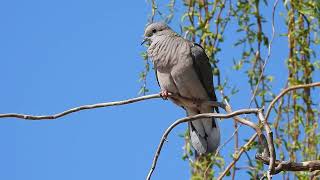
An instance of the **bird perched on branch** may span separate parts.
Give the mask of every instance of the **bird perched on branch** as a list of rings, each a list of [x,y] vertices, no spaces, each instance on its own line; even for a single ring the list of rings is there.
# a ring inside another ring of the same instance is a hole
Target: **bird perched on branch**
[[[145,30],[144,34],[145,40],[141,43],[149,42],[150,45],[147,51],[148,57],[151,58],[155,69],[158,83],[161,89],[161,95],[164,99],[168,98],[169,93],[176,94],[182,97],[190,99],[196,102],[203,101],[217,101],[213,85],[213,78],[211,66],[208,58],[204,50],[200,45],[185,39],[173,31],[167,24],[161,22],[157,22],[148,25]],[[218,124],[214,118],[202,118],[188,123],[188,126],[190,134],[191,144],[198,154],[205,154],[215,152],[220,142],[220,132]],[[178,98],[173,97],[169,97],[174,103],[185,109],[188,116],[204,113],[210,113],[214,111],[213,107],[206,105],[192,106]]]

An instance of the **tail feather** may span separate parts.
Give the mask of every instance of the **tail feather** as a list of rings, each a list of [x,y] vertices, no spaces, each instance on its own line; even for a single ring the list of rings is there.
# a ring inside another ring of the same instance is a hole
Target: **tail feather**
[[[200,154],[214,153],[218,147],[220,143],[220,132],[219,127],[217,123],[214,118],[204,118],[202,119],[198,119],[194,121],[187,123],[189,124],[188,128],[189,128],[191,143],[194,149]],[[195,115],[201,113],[198,111],[193,110],[187,109],[187,115],[190,116]]]
[[[189,122],[189,131],[191,143],[194,149],[200,154],[204,154],[206,153],[208,148],[207,143],[205,138],[200,135],[194,127],[192,123],[193,122]]]

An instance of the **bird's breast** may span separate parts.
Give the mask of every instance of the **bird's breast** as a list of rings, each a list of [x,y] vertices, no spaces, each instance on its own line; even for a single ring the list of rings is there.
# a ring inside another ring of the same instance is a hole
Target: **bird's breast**
[[[160,71],[163,72],[170,72],[173,67],[182,59],[186,59],[183,57],[190,52],[190,49],[184,39],[183,39],[179,37],[159,37],[152,42],[148,49],[148,56],[151,58],[155,68]]]

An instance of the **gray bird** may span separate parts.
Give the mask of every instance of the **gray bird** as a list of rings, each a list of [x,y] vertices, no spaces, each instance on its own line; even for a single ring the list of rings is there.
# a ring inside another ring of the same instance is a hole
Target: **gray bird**
[[[197,101],[201,100],[206,101],[206,100],[215,101],[217,100],[216,96],[214,92],[212,70],[207,56],[203,48],[199,45],[183,38],[176,33],[168,26],[164,23],[160,22],[150,24],[146,27],[144,35],[145,38],[143,42],[149,41],[150,45],[147,51],[148,57],[151,58],[155,69],[158,83],[161,89],[161,95],[165,98],[167,98],[169,92],[175,94]],[[220,142],[220,131],[217,123],[214,118],[203,118],[188,123],[189,132],[190,132],[191,143],[197,153],[202,154],[212,153],[215,152]],[[174,103],[185,109],[188,116],[191,116],[202,113],[210,113],[214,111],[213,107],[207,106],[191,106],[186,103],[185,102],[173,97],[169,97]]]

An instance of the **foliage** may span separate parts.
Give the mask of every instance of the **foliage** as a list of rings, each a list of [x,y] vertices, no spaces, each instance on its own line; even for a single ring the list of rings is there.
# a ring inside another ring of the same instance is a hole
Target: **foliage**
[[[252,96],[249,106],[262,107],[268,104],[277,92],[271,88],[275,78],[285,78],[266,74],[265,69],[271,55],[273,39],[280,36],[270,35],[265,29],[276,28],[272,18],[266,18],[266,12],[272,12],[272,17],[276,16],[278,21],[286,28],[286,33],[281,35],[288,37],[288,55],[285,60],[287,67],[283,70],[289,73],[283,88],[293,85],[311,83],[317,73],[319,77],[319,69],[320,65],[316,50],[319,46],[320,0],[287,0],[279,2],[275,1],[273,7],[267,0],[217,0],[213,1],[203,0],[185,0],[177,2],[173,0],[167,2],[151,0],[152,11],[149,21],[154,21],[155,17],[159,17],[169,23],[176,16],[180,20],[182,33],[186,38],[199,43],[204,47],[211,63],[216,81],[216,89],[223,93],[223,98],[230,99],[231,93],[237,93],[238,89],[228,82],[219,69],[219,53],[229,50],[220,48],[226,38],[225,32],[231,22],[236,28],[234,46],[242,48],[242,53],[234,55],[232,70],[241,72],[247,76]],[[269,121],[273,123],[273,129],[275,133],[275,144],[278,157],[282,160],[298,161],[320,159],[318,151],[320,142],[319,123],[319,103],[314,100],[314,90],[308,89],[294,91],[283,97],[274,109]],[[220,173],[214,172],[223,170],[224,158],[212,155],[200,160],[193,161],[189,158],[194,156],[186,133],[185,152],[183,156],[184,161],[188,159],[192,168],[192,179],[211,179]],[[263,165],[253,160],[248,157],[248,167],[246,171],[252,179],[256,179],[263,174]],[[283,179],[291,178],[295,176],[300,179],[309,177],[309,172],[291,173],[286,172],[282,174]],[[141,75],[141,79],[144,83],[141,93],[146,91],[146,76],[149,69],[149,63],[144,53],[146,69]],[[235,150],[239,149],[238,144],[239,136],[236,132],[234,137],[235,141]],[[235,166],[232,173],[233,180],[239,168]],[[282,18],[276,10],[276,6],[281,6]],[[224,89],[232,87],[230,94],[224,94]],[[177,5],[183,9],[182,13],[176,10]],[[257,145],[253,144],[251,149],[256,149]],[[279,61],[274,58],[269,61]],[[161,3],[168,5],[163,7]],[[236,130],[239,125],[235,124]],[[231,59],[224,59],[225,62]]]

